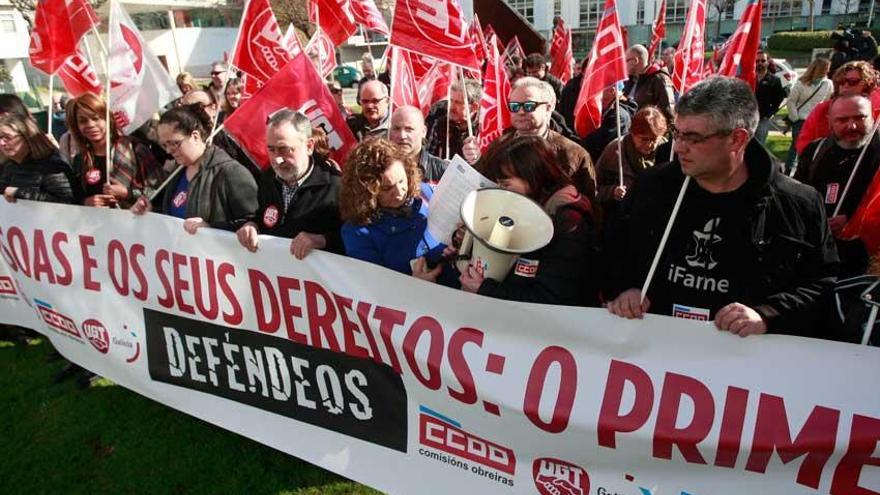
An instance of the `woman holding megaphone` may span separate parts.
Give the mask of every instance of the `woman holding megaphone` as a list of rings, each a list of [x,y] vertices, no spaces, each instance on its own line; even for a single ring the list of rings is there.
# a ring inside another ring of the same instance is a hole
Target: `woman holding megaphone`
[[[522,254],[507,275],[500,281],[484,277],[482,271],[470,264],[462,272],[460,278],[462,290],[502,299],[550,304],[590,306],[598,306],[597,276],[594,271],[595,252],[593,213],[591,202],[579,193],[557,161],[557,156],[544,139],[536,136],[521,136],[503,142],[495,141],[486,152],[486,175],[504,189],[522,194],[539,204],[552,220],[554,232],[549,243],[533,252]]]

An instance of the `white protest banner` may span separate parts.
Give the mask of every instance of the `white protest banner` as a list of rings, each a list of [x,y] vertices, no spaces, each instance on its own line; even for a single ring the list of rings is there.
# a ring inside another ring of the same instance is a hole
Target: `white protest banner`
[[[381,490],[404,494],[662,494],[717,495],[750,493],[859,495],[880,493],[880,462],[875,451],[880,435],[880,398],[874,381],[880,372],[880,351],[874,348],[772,335],[742,339],[714,329],[710,324],[651,315],[640,321],[619,320],[603,310],[524,304],[489,299],[423,282],[362,262],[317,251],[301,262],[288,255],[288,240],[263,238],[258,253],[245,252],[230,233],[203,228],[195,236],[185,234],[179,220],[155,214],[134,218],[130,212],[19,201],[14,204],[0,203],[0,258],[42,320],[35,328],[46,335],[65,357],[152,399]],[[0,297],[0,320],[29,325],[34,322],[7,308],[22,302]]]

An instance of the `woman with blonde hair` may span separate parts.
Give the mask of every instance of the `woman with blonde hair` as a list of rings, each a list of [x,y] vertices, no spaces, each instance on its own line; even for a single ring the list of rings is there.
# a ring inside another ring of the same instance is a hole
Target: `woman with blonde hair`
[[[823,57],[817,57],[808,67],[804,73],[792,86],[786,105],[788,112],[788,119],[791,124],[791,133],[792,141],[785,164],[785,174],[791,174],[797,154],[795,144],[805,121],[810,112],[820,103],[828,99],[834,91],[834,85],[827,75],[830,64],[830,59]]]
[[[421,174],[416,162],[383,137],[362,142],[349,155],[344,165],[340,198],[340,209],[343,222],[342,237],[347,256],[386,267],[398,272],[431,281],[439,281],[445,285],[454,285],[455,271],[444,261],[443,254],[445,246],[432,237],[427,228],[428,203],[432,193],[431,187],[421,183]]]
[[[0,174],[0,191],[8,202],[15,202],[19,199],[70,204],[73,200],[70,177],[70,168],[62,159],[55,144],[40,130],[33,119],[13,113],[0,116],[0,152],[9,159]]]
[[[66,113],[67,125],[72,138],[80,151],[70,159],[74,177],[74,190],[76,203],[88,206],[101,207],[120,206],[127,209],[143,195],[149,196],[164,180],[167,176],[147,146],[133,138],[119,135],[114,122],[110,122],[112,165],[107,181],[107,135],[106,104],[102,98],[89,92],[68,101]]]
[[[178,87],[183,95],[194,89],[196,89],[197,85],[192,75],[188,72],[180,72],[176,78],[176,83]]]
[[[242,80],[237,78],[230,78],[227,83],[221,107],[222,112],[219,119],[221,121],[233,113],[241,104],[243,87],[244,85]]]

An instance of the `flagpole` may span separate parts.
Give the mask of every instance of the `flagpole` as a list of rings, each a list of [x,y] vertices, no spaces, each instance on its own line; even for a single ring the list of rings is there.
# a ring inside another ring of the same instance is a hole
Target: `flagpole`
[[[856,162],[844,188],[839,198],[836,206],[832,215],[833,218],[838,215],[842,207],[844,198],[846,195],[862,162],[866,152],[877,131],[880,126],[880,119],[875,121],[873,126],[866,142],[863,146]]]
[[[654,274],[658,265],[666,244],[675,220],[691,178],[690,176],[686,176],[684,180],[666,226],[658,248],[652,261],[652,263],[641,290],[640,302],[644,302],[647,293]]]
[[[620,114],[619,97],[615,86],[615,99],[616,115],[617,137],[618,164],[619,178],[619,187],[624,188],[623,158],[622,155],[622,141],[623,137],[621,134],[621,123]]]
[[[446,129],[445,158],[446,160],[450,160],[450,123],[451,99],[451,93],[452,81],[451,81],[447,88],[447,106]],[[449,64],[449,70],[453,67]]]
[[[111,157],[111,121],[111,83],[110,62],[109,53],[106,52],[106,47],[101,43],[102,50],[106,59],[104,66],[107,71],[106,84],[106,95],[107,97],[105,107],[105,159],[106,167],[105,184],[109,185],[113,165]],[[112,37],[111,30],[113,26],[113,6],[114,0],[110,0],[109,4],[108,25],[108,41]]]
[[[472,124],[471,113],[467,93],[467,87],[464,75],[464,71],[462,67],[458,66],[458,70],[462,88],[462,93],[464,101],[467,130],[468,132],[468,138],[473,137]],[[447,121],[449,120],[447,116]],[[451,100],[449,103],[451,104]]]
[[[315,8],[316,31],[314,41],[318,43],[317,48],[318,59],[319,63],[318,72],[323,80],[323,61],[320,37],[321,32],[320,15],[320,8],[316,3]]]
[[[222,91],[222,94],[225,95],[226,89],[233,67],[233,63],[241,35],[242,29],[243,21],[248,11],[250,0],[245,0],[239,31],[234,44],[230,53],[230,57],[227,61],[227,72]],[[215,131],[220,113],[220,108],[218,108],[212,120],[212,126],[206,144],[211,146],[213,138],[217,131]]]
[[[390,94],[388,102],[389,104],[388,114],[389,116],[389,125],[387,131],[387,138],[390,140],[391,127],[390,123],[391,117],[393,117],[394,94],[396,75],[393,65],[391,68],[394,72],[390,73]],[[399,50],[395,54],[392,47],[392,55],[391,59],[396,61],[396,58],[401,56]],[[386,65],[388,62],[386,56]],[[357,89],[360,91],[360,88]]]
[[[683,56],[683,62],[682,73],[679,92],[679,97],[683,96],[685,84],[687,77],[687,72],[690,68],[691,49],[693,40],[693,32],[688,37],[688,41],[685,52]],[[671,162],[674,156],[674,137],[671,141],[669,160]],[[688,26],[687,21],[684,27]]]
[[[53,119],[54,108],[53,99],[54,98],[53,91],[55,73],[49,75],[49,86],[48,90],[49,96],[48,110],[47,127],[47,133],[50,137],[52,135]]]

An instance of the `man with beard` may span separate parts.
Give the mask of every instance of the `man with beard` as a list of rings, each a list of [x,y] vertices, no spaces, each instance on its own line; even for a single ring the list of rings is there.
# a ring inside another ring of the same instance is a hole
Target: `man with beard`
[[[260,178],[258,191],[259,207],[254,217],[234,222],[239,225],[236,235],[242,246],[252,252],[258,250],[258,234],[265,234],[292,239],[289,252],[300,260],[315,248],[342,254],[342,244],[340,234],[341,224],[338,205],[340,186],[340,173],[315,154],[310,121],[305,115],[285,108],[273,114],[267,125],[267,148],[270,159],[271,168],[265,170]]]
[[[365,82],[359,86],[357,103],[361,106],[361,113],[348,118],[346,122],[359,143],[369,137],[385,137],[388,131],[390,113],[389,108],[389,97],[388,88],[380,81],[373,79]]]
[[[466,78],[463,85],[460,80],[453,83],[450,89],[450,102],[442,101],[434,105],[426,118],[427,136],[425,147],[433,155],[446,158],[451,158],[457,154],[462,155],[464,142],[471,135],[479,134],[479,116],[482,87],[478,81]],[[466,111],[470,111],[470,122],[467,117]],[[467,110],[464,102],[467,95]],[[470,131],[467,124],[471,126]]]
[[[427,132],[423,115],[418,108],[411,106],[403,106],[396,109],[392,115],[390,128],[389,139],[405,153],[416,161],[422,173],[422,181],[431,184],[436,184],[442,176],[448,164],[445,160],[431,154],[422,146]]]
[[[839,96],[832,101],[829,111],[829,122],[831,129],[831,136],[814,141],[807,146],[801,154],[795,178],[813,187],[823,196],[830,227],[836,241],[841,260],[841,277],[864,274],[869,260],[860,240],[846,241],[837,237],[860,203],[880,164],[880,137],[868,135],[873,123],[871,102],[863,95]],[[843,193],[863,146],[869,146],[844,197]],[[841,203],[838,215],[833,213]]]
[[[760,118],[755,137],[761,144],[765,143],[769,130],[772,118],[778,111],[787,95],[786,91],[783,87],[780,78],[775,76],[769,69],[771,62],[768,52],[759,51],[756,58],[756,85],[755,94],[758,102]]]

